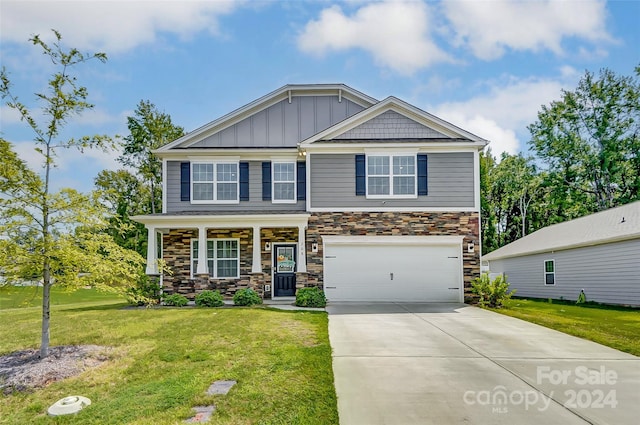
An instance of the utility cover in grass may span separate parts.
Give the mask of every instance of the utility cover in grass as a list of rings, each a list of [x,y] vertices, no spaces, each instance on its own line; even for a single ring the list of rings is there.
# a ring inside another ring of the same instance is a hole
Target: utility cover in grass
[[[199,406],[192,408],[196,412],[195,416],[184,421],[186,423],[202,423],[209,422],[212,414],[215,410],[215,406],[211,405],[212,406]]]
[[[237,382],[232,380],[227,381],[216,381],[208,388],[207,393],[209,395],[216,395],[220,394],[225,396],[230,390]]]

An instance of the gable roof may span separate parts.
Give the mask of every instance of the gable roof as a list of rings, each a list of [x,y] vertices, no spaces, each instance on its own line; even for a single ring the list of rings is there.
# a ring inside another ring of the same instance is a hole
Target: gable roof
[[[475,135],[393,96],[390,96],[382,101],[302,141],[299,146],[307,148],[314,144],[338,139],[344,134],[390,111],[392,111],[409,119],[429,129],[441,136],[445,136],[452,139],[464,140],[468,143],[475,145],[481,148],[487,145],[488,141]],[[439,140],[443,140],[440,136]]]
[[[186,148],[200,141],[204,138],[219,132],[233,125],[250,116],[258,113],[281,101],[297,96],[322,96],[331,95],[347,99],[365,108],[369,107],[379,101],[350,87],[343,84],[313,84],[309,85],[289,84],[278,89],[209,123],[154,151],[154,153],[160,154],[178,148]]]
[[[628,204],[565,222],[546,227],[513,242],[483,256],[483,260],[493,260],[575,248],[632,239],[640,238],[640,200]]]

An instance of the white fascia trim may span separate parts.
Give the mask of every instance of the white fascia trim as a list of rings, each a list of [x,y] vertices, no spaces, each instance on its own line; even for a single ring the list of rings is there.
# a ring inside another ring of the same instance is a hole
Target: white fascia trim
[[[229,158],[240,158],[243,160],[268,160],[274,156],[282,156],[293,157],[298,155],[297,147],[289,148],[269,148],[245,149],[227,148],[205,149],[198,149],[178,150],[166,152],[153,152],[160,158],[171,160],[183,160],[187,161],[192,159],[197,160],[201,158],[218,158],[226,160]]]
[[[261,111],[281,101],[289,98],[290,94],[293,96],[308,95],[333,95],[338,96],[341,90],[343,97],[348,99],[366,108],[379,102],[376,100],[343,84],[320,84],[316,85],[286,85],[239,108],[209,123],[204,125],[176,140],[152,152],[165,152],[177,146],[188,147],[193,144],[198,142],[202,139],[233,125],[245,118]]]
[[[276,215],[272,214],[256,215],[205,215],[183,216],[179,215],[173,216],[147,216],[143,215],[130,217],[135,221],[157,228],[197,228],[201,227],[208,228],[250,228],[256,226],[263,228],[286,227],[288,228],[293,227],[307,226],[310,214],[306,213],[300,214],[280,214]]]
[[[211,155],[203,156],[199,156],[187,155],[186,157],[190,162],[195,163],[238,163],[242,157],[235,155],[237,156],[215,156]]]
[[[334,212],[338,213],[349,212],[413,212],[420,213],[427,212],[425,213],[434,212],[462,212],[479,213],[478,209],[466,207],[433,207],[427,208],[405,207],[388,207],[384,208],[368,207],[342,207],[320,208],[313,208],[308,208],[308,212]]]
[[[322,239],[324,245],[336,245],[340,244],[351,245],[429,245],[451,245],[462,246],[464,236],[416,236],[412,235],[406,236],[357,236],[321,235]]]
[[[427,139],[423,139],[426,141],[417,143],[413,142],[409,143],[389,142],[380,141],[378,142],[356,143],[338,143],[332,142],[324,144],[320,143],[301,147],[309,153],[363,153],[369,149],[384,150],[393,151],[401,149],[415,149],[419,152],[423,153],[436,152],[458,152],[467,151],[471,152],[483,149],[484,145],[473,142],[444,142],[430,143]]]

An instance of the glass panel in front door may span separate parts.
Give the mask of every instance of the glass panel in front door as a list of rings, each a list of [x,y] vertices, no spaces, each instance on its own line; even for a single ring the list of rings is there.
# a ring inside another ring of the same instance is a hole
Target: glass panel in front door
[[[295,272],[294,247],[277,247],[276,258],[276,271],[279,273],[291,273]]]

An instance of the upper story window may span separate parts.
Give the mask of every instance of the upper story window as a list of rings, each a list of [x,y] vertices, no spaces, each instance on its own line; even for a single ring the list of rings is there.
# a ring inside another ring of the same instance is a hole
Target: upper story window
[[[239,203],[239,182],[238,163],[192,163],[192,203]]]
[[[392,197],[405,198],[417,197],[416,186],[416,155],[367,155],[367,197],[376,198]]]
[[[284,203],[296,203],[296,162],[273,162],[273,202],[275,203],[279,202]]]

